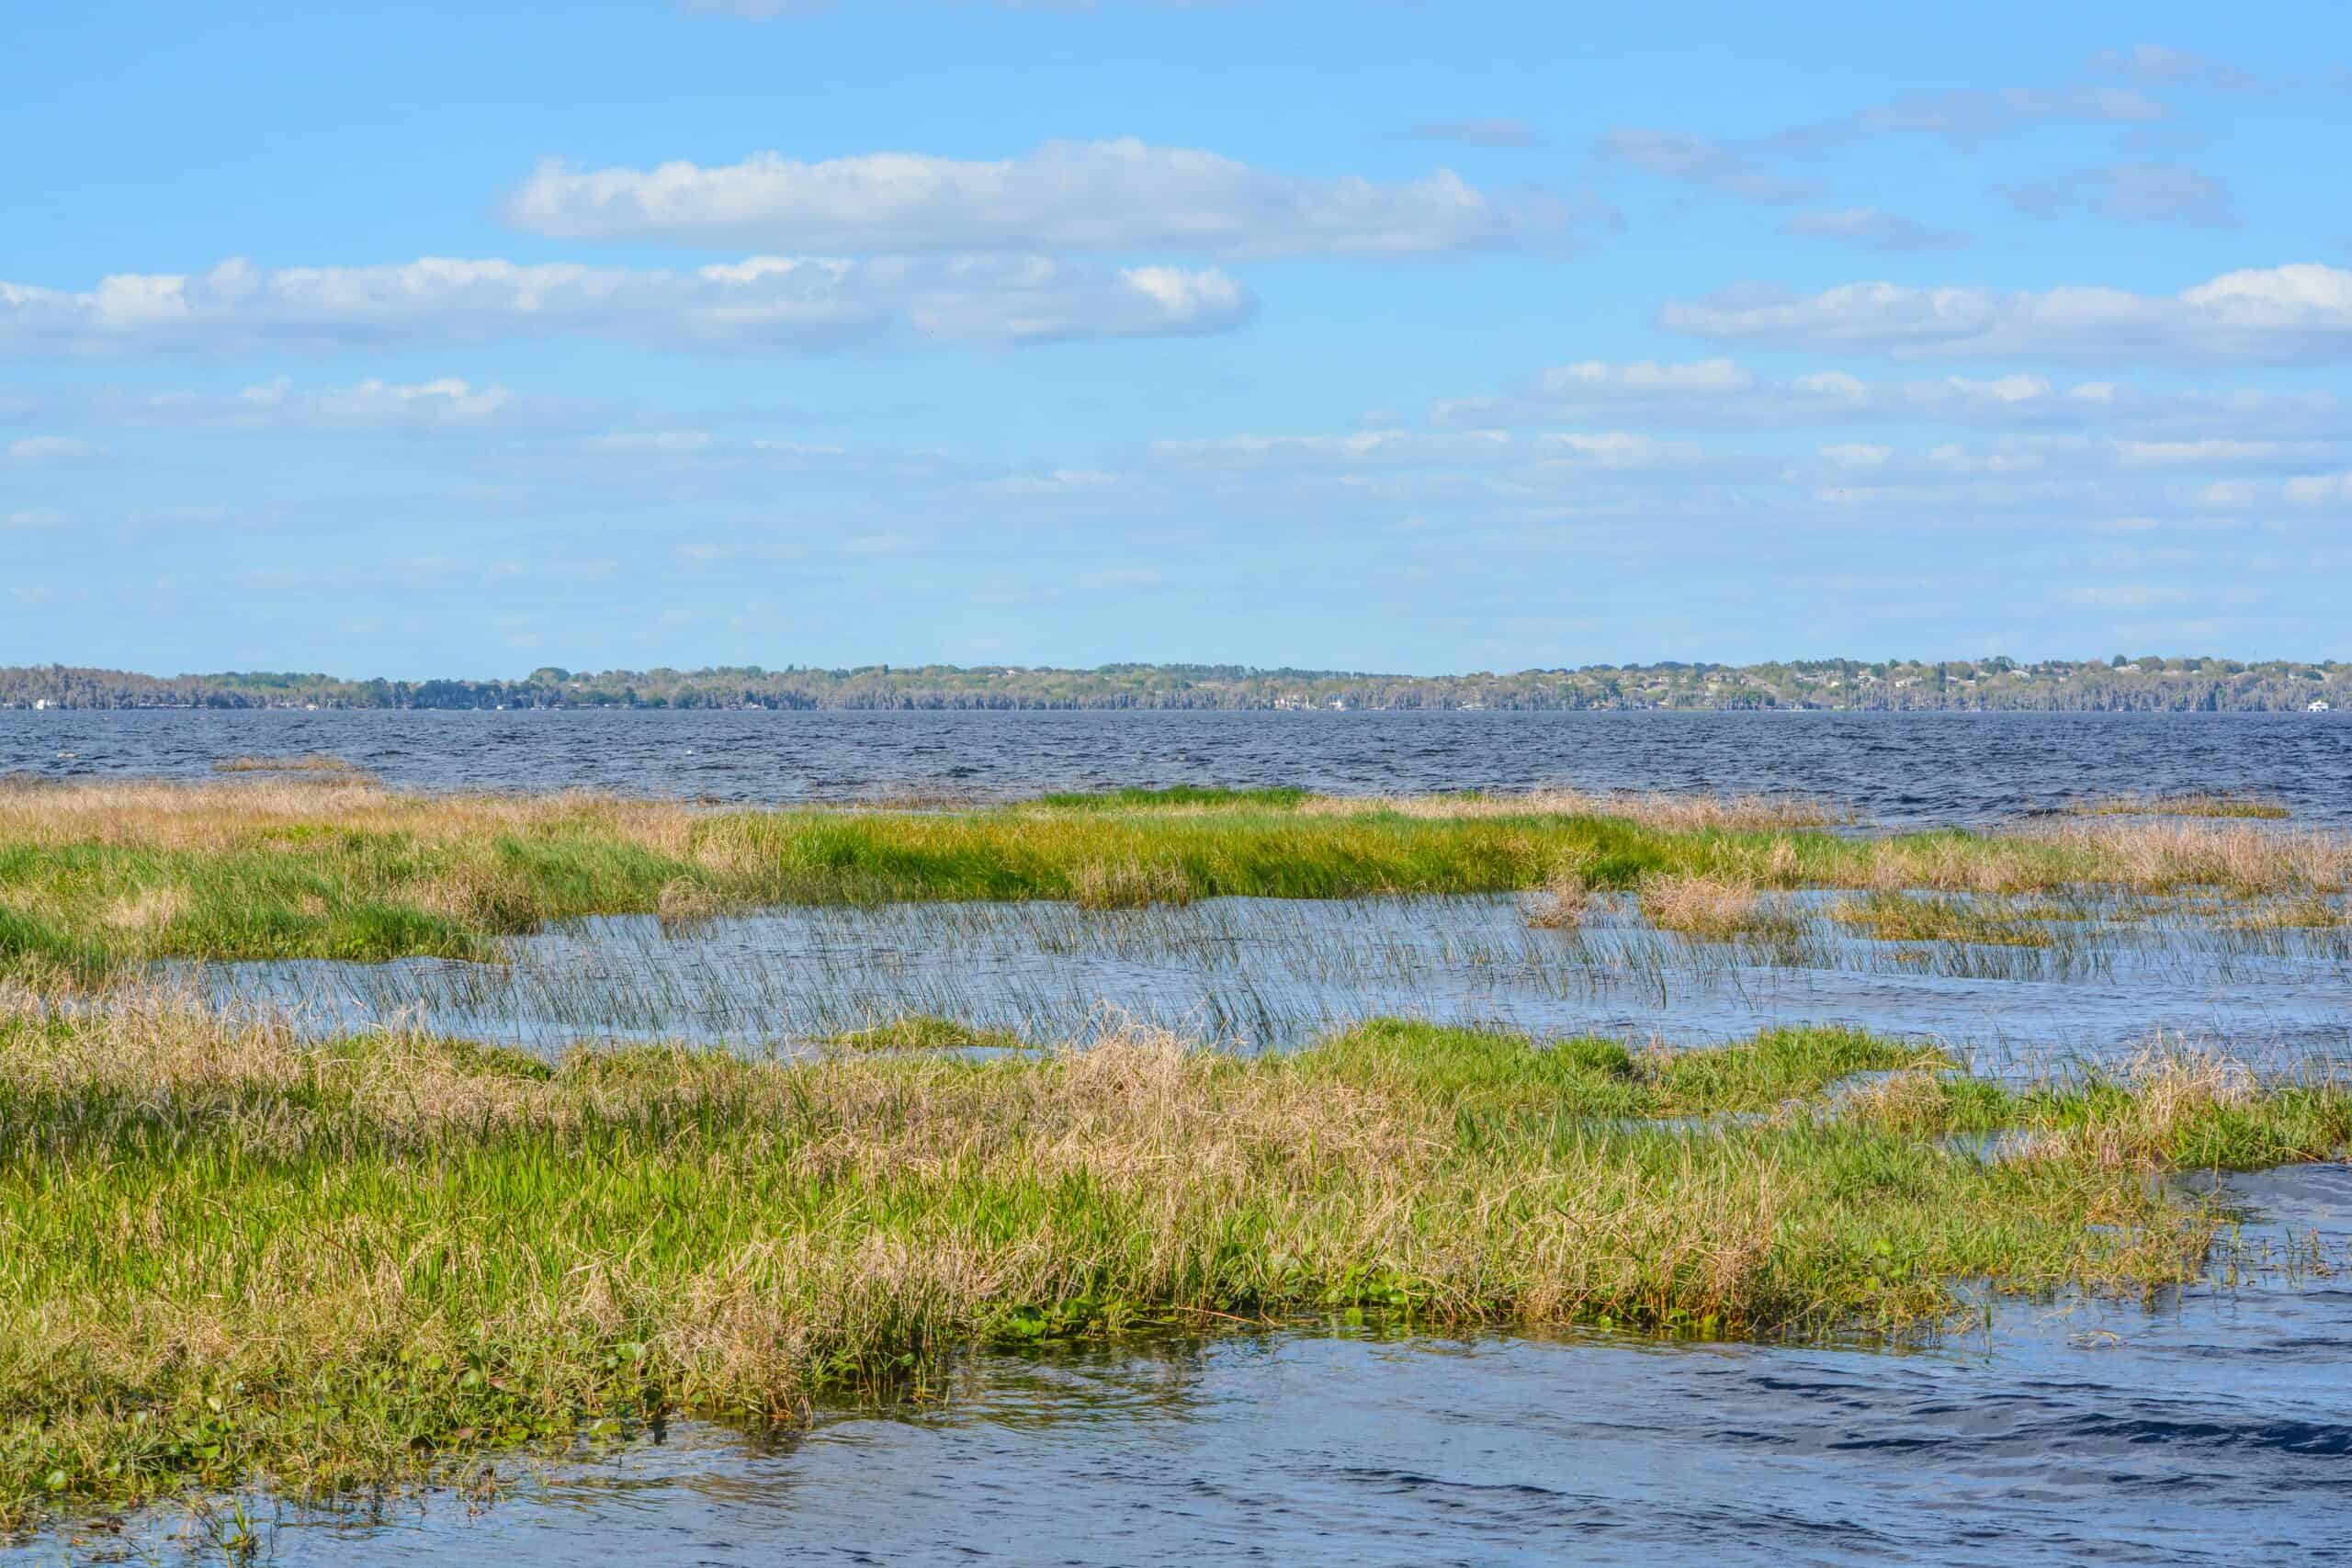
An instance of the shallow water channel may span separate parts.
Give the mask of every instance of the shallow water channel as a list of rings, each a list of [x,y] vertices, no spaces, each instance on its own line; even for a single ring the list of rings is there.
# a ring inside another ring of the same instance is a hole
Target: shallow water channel
[[[1984,1325],[1919,1350],[1646,1342],[1610,1336],[1450,1339],[1352,1332],[1242,1334],[1180,1344],[978,1356],[957,1368],[936,1400],[884,1413],[833,1411],[782,1443],[692,1424],[607,1454],[547,1463],[485,1508],[446,1495],[327,1512],[256,1505],[266,1561],[289,1564],[447,1561],[527,1564],[651,1563],[1477,1564],[1638,1561],[1746,1563],[2323,1562],[2352,1560],[2352,1406],[2343,1395],[2352,1335],[2352,1168],[2331,1165],[2230,1179],[2246,1219],[2211,1285],[2143,1303],[1996,1303]],[[221,1561],[204,1524],[160,1512],[127,1532],[49,1540],[0,1561]]]
[[[872,909],[783,908],[668,933],[650,917],[594,918],[512,942],[503,965],[426,960],[216,964],[195,971],[216,997],[288,1004],[322,1032],[408,1019],[439,1031],[554,1051],[578,1041],[675,1039],[781,1051],[910,1012],[1012,1029],[1038,1043],[1082,1039],[1129,1020],[1245,1051],[1290,1047],[1353,1020],[1386,1014],[1499,1024],[1543,1034],[1592,1032],[1698,1044],[1779,1024],[1841,1022],[1945,1043],[1987,1071],[2124,1057],[2156,1042],[2216,1047],[2267,1069],[2352,1061],[2352,934],[2346,928],[2245,932],[2195,907],[2151,901],[2039,922],[2043,946],[1866,942],[1827,916],[1830,895],[1783,895],[1772,937],[1714,942],[1650,929],[1628,899],[1605,900],[1580,930],[1532,929],[1522,897],[1403,897],[1322,901],[1219,898],[1184,907],[1094,912],[1054,903],[901,905]]]

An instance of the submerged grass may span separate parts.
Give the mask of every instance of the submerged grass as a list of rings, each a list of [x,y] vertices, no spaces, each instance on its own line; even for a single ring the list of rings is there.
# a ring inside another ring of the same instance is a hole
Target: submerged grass
[[[757,1424],[790,1419],[818,1393],[888,1391],[974,1341],[1370,1308],[1431,1325],[1606,1323],[1698,1334],[1918,1333],[1948,1319],[1955,1280],[1990,1279],[2009,1289],[2141,1288],[2195,1277],[2218,1216],[2145,1174],[2164,1165],[2265,1163],[2326,1153],[2352,1131],[2352,1100],[2335,1088],[2266,1090],[2221,1066],[2027,1092],[1951,1079],[1920,1047],[1844,1031],[1787,1031],[1680,1055],[1393,1021],[1361,1025],[1290,1057],[1237,1058],[1136,1032],[1083,1050],[983,1060],[922,1051],[851,1051],[799,1065],[668,1048],[573,1052],[560,1062],[405,1033],[307,1043],[283,1018],[210,1013],[174,996],[129,990],[97,1002],[17,996],[0,1008],[0,1525],[64,1504],[127,1501],[263,1477],[294,1494],[433,1477],[488,1448],[632,1427],[680,1410]],[[2052,1131],[2024,1157],[1984,1162],[1948,1146],[1952,1131],[2007,1118]],[[1832,1098],[1839,1079],[1871,1070],[1893,1075],[1861,1096]],[[905,1020],[897,1042],[943,1039],[956,1025]]]
[[[756,906],[1042,899],[1122,909],[1230,896],[1301,898],[1532,891],[1569,872],[1590,892],[1636,889],[1679,931],[1749,930],[1733,907],[1755,891],[1826,887],[1996,896],[2097,886],[2157,894],[2211,887],[2235,897],[2313,898],[2342,890],[2352,869],[2352,840],[2233,824],[2084,820],[2006,835],[1940,831],[1872,840],[1780,824],[1802,813],[1788,805],[1539,794],[1339,802],[1287,791],[1148,791],[956,810],[722,809],[589,795],[419,797],[324,773],[201,785],[84,783],[0,787],[0,973],[61,966],[93,981],[153,958],[491,958],[501,938],[585,914],[652,913],[674,929]]]

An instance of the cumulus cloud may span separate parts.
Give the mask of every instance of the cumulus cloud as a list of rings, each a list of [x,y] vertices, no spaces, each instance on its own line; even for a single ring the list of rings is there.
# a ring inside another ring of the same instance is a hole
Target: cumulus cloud
[[[1246,321],[1255,306],[1246,289],[1222,272],[1166,267],[1087,268],[1040,257],[845,260],[761,256],[680,272],[437,258],[367,266],[265,269],[233,259],[200,275],[115,275],[81,292],[0,282],[0,356],[23,358],[194,356],[431,347],[571,335],[605,338],[660,349],[720,353],[810,352],[910,341],[988,345],[1224,331]]]
[[[1696,301],[1671,301],[1659,314],[1662,326],[1720,343],[1869,352],[1898,357],[2001,358],[2087,365],[2142,363],[2182,366],[2338,363],[2352,357],[2352,272],[2319,263],[2232,272],[2171,296],[2152,296],[2109,288],[2082,287],[2008,293],[1969,288],[1916,288],[1883,282],[1854,283],[1804,296],[1747,286]]]
[[[1604,157],[1650,175],[1707,189],[1736,199],[1766,204],[1780,204],[1804,200],[1818,192],[1813,183],[1785,178],[1758,166],[1749,156],[1720,141],[1689,132],[1637,129],[1617,129],[1601,137],[1600,151]]]
[[[2016,209],[2036,218],[2055,218],[2081,212],[2118,221],[2199,227],[2230,227],[2235,221],[2230,192],[2219,180],[2180,164],[2120,164],[1998,188]]]
[[[1873,207],[1799,213],[1780,225],[1782,233],[1838,241],[1865,249],[1884,252],[1918,252],[1963,248],[1971,243],[1970,235],[1958,231],[1937,228]]]
[[[1488,194],[1443,168],[1418,180],[1395,183],[1276,174],[1215,153],[1122,140],[1052,142],[1013,158],[983,162],[905,152],[869,153],[810,163],[767,152],[719,167],[676,161],[651,168],[579,169],[544,162],[504,201],[507,221],[536,233],[569,239],[645,240],[890,254],[1016,252],[1122,254],[1150,250],[1232,258],[1312,255],[1392,257],[1485,250],[1556,247],[1566,242],[1578,214],[1566,201],[1538,193]]]

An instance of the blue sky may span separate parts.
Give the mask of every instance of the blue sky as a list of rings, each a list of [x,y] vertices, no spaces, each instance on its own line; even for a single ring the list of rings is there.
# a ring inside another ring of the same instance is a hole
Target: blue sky
[[[0,661],[421,675],[659,664],[1204,660],[1438,671],[1678,658],[2102,656],[2120,650],[2352,659],[2352,22],[2341,7],[1420,5],[609,0],[579,6],[61,6],[15,20],[0,78]]]

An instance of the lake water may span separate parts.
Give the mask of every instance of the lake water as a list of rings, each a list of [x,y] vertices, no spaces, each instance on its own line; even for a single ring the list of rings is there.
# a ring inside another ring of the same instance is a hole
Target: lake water
[[[1943,1043],[1985,1072],[2050,1071],[2084,1059],[2118,1063],[2155,1044],[2221,1050],[2273,1073],[2352,1067],[2352,929],[2237,932],[2202,910],[2151,899],[2129,921],[2045,922],[2048,947],[1860,941],[1826,916],[1823,895],[1774,899],[1792,926],[1788,942],[1718,942],[1651,930],[1627,897],[1602,898],[1577,931],[1531,929],[1520,897],[1291,900],[1217,897],[1185,907],[1095,912],[1046,902],[776,909],[668,933],[650,917],[592,918],[509,942],[501,965],[419,958],[371,964],[311,961],[212,964],[195,971],[218,996],[287,1006],[325,1034],[402,1021],[556,1055],[576,1043],[680,1039],[752,1051],[794,1050],[842,1032],[918,1012],[1011,1030],[1036,1043],[1079,1040],[1131,1021],[1246,1051],[1293,1048],[1345,1023],[1389,1014],[1511,1028],[1547,1037],[1583,1032],[1694,1045],[1782,1025],[1847,1023]]]
[[[1981,822],[2120,793],[2253,792],[2278,797],[2305,823],[2352,824],[2352,716],[1736,713],[1192,713],[1174,711],[951,713],[573,711],[57,711],[0,710],[0,773],[209,775],[214,760],[243,754],[334,753],[406,787],[540,790],[573,786],[737,801],[841,800],[906,787],[1005,798],[1053,790],[1167,784],[1289,785],[1354,794],[1570,784],[1586,788],[1809,794],[1839,801],[1883,823]]]

